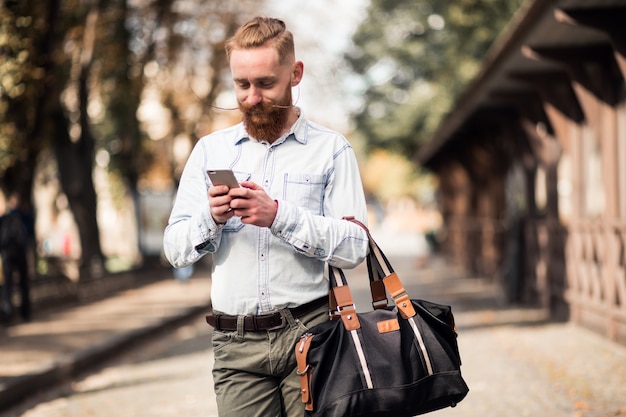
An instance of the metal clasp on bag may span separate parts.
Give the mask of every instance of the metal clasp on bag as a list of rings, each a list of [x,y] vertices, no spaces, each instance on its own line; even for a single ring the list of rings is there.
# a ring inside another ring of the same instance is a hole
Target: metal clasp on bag
[[[302,335],[301,334],[298,350],[301,354],[304,350],[304,346],[306,343],[308,338],[312,336],[312,333],[308,332],[307,332]]]
[[[360,323],[356,309],[355,303],[353,303],[344,307],[337,306],[337,312],[330,318],[332,319],[341,318],[342,321],[346,330],[355,330],[360,328]],[[349,309],[353,312],[343,313],[344,311]]]
[[[353,304],[343,307],[339,305],[338,305],[336,309],[338,314],[342,314],[341,313],[343,310],[351,307],[356,313],[356,306],[353,302]]]
[[[343,307],[337,305],[335,310],[334,311],[330,309],[329,310],[328,315],[329,313],[329,320],[335,320],[341,317],[341,312],[345,309],[351,307],[355,312],[356,314],[356,306],[353,302],[353,304]]]
[[[311,368],[311,367],[308,363],[303,371],[296,369],[296,373],[298,376],[302,376],[306,374]]]
[[[300,354],[304,353],[305,346],[309,338],[313,336],[312,333],[307,332],[301,336],[300,341],[298,345],[297,350]],[[300,371],[297,367],[296,371],[297,375],[301,376],[306,374],[311,368],[309,364],[306,364],[305,370]]]
[[[338,305],[336,311],[337,309],[337,313],[335,313],[335,316],[340,317],[342,316],[342,311],[351,307],[354,312],[355,315],[356,313],[356,306],[353,302],[353,304],[342,307]],[[350,315],[349,314],[346,318],[349,320],[352,320],[352,316]]]

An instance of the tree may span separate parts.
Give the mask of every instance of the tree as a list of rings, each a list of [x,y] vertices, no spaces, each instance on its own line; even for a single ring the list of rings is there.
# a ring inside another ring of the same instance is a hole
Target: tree
[[[165,137],[171,139],[185,131],[193,141],[201,124],[194,121],[194,107],[206,113],[224,87],[226,62],[223,52],[223,42],[243,20],[248,18],[258,4],[250,0],[230,2],[190,0],[51,0],[44,2],[33,0],[5,0],[0,7],[0,186],[6,195],[17,190],[24,201],[30,202],[35,167],[41,152],[48,149],[54,150],[59,177],[80,234],[82,276],[89,275],[93,266],[100,266],[103,260],[97,220],[97,198],[92,177],[95,151],[104,150],[110,157],[109,172],[122,180],[132,194],[153,161],[170,160],[172,155],[161,155],[137,117],[147,90],[156,91],[156,97],[169,108],[171,116]],[[207,86],[199,96],[186,82],[188,77],[209,75]]]
[[[45,114],[50,104],[50,81],[53,77],[53,54],[54,44],[53,37],[58,9],[58,2],[6,1],[0,5],[0,169],[1,175],[0,186],[5,195],[15,192],[19,194],[21,200],[29,204],[33,180],[33,171],[40,149],[45,146],[44,127]]]
[[[457,0],[453,1],[399,0],[372,0],[368,10],[368,17],[353,36],[354,48],[346,54],[346,60],[355,72],[361,75],[363,88],[363,103],[353,114],[357,132],[371,148],[383,148],[392,150],[411,158],[421,144],[429,139],[456,98],[468,82],[478,71],[481,61],[488,49],[520,4],[522,0]]]

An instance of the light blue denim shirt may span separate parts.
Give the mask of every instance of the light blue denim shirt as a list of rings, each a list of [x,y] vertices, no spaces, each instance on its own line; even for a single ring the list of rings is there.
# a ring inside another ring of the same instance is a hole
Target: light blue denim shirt
[[[171,264],[180,267],[191,264],[207,253],[213,253],[213,266],[211,296],[214,310],[227,314],[261,314],[281,308],[298,306],[328,294],[328,280],[324,276],[325,261],[336,267],[350,269],[361,263],[367,254],[368,242],[365,232],[358,226],[341,218],[345,216],[353,216],[367,225],[367,214],[365,200],[355,154],[349,142],[340,134],[307,120],[301,115],[288,133],[271,144],[250,139],[242,123],[201,138],[192,151],[182,174],[177,196],[164,235],[164,252]],[[243,224],[238,217],[233,217],[223,226],[218,226],[211,216],[208,201],[209,180],[206,170],[232,168],[239,181],[250,180],[262,186],[271,197],[279,202],[277,215],[271,227],[265,228]]]

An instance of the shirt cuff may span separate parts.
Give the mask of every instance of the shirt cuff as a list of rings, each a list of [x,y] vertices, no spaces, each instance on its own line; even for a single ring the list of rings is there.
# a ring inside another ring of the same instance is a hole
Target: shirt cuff
[[[288,230],[290,224],[295,224],[291,223],[291,219],[297,217],[297,211],[292,205],[292,204],[286,201],[281,201],[275,200],[277,206],[277,210],[275,218],[271,226],[270,225],[270,230],[273,235],[282,239],[287,239],[289,235],[294,231],[292,230]]]
[[[209,209],[201,211],[199,218],[192,222],[196,225],[196,226],[192,232],[192,243],[196,251],[200,253],[213,253],[217,251],[221,238],[222,230],[225,224],[220,224],[215,221],[211,215]]]

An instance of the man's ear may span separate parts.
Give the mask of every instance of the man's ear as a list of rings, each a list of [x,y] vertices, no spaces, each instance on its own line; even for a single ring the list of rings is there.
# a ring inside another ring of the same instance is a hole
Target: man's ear
[[[303,75],[304,66],[302,61],[296,61],[294,64],[292,74],[291,85],[292,87],[296,86],[301,82]]]

